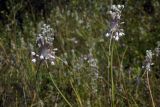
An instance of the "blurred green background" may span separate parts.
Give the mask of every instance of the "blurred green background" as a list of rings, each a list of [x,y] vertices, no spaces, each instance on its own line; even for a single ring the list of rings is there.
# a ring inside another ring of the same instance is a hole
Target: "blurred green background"
[[[110,106],[121,107],[151,107],[152,103],[146,82],[146,78],[144,70],[142,68],[146,53],[146,50],[151,50],[155,51],[155,48],[158,47],[158,41],[160,41],[160,0],[0,0],[0,107],[66,107],[70,106],[77,107],[106,107]],[[40,26],[43,23],[49,24],[54,29],[55,35],[53,46],[58,49],[55,55],[68,62],[67,65],[57,59],[55,67],[50,65],[47,68],[45,64],[43,64],[38,68],[38,63],[34,64],[31,61],[30,52],[36,48],[35,42]],[[125,5],[122,14],[122,21],[126,23],[121,27],[124,29],[125,35],[119,41],[114,43],[113,63],[112,64],[114,83],[115,100],[112,103],[111,90],[111,82],[108,69],[110,56],[108,53],[109,43],[109,39],[105,37],[105,33],[109,30],[110,16],[108,12],[112,3]],[[160,56],[153,55],[153,63],[152,72],[149,73],[153,97],[157,107],[160,103]],[[96,63],[98,67],[96,69],[90,66],[88,62],[83,60],[82,57],[89,54],[98,61]],[[39,69],[39,80],[35,79],[37,69]],[[37,80],[39,83],[38,87],[35,85]],[[96,79],[97,71],[99,76]]]

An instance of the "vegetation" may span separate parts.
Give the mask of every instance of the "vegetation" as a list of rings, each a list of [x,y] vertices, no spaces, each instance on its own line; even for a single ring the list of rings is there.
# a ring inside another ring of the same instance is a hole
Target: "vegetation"
[[[159,17],[160,11],[160,2],[157,0],[102,0],[42,0],[0,0],[0,107],[111,107],[158,107],[160,103],[160,23]],[[113,9],[113,6],[125,6],[118,14],[122,17],[114,16],[115,9]],[[117,39],[113,37],[120,31],[123,36],[121,36]],[[116,22],[116,27],[111,25]],[[124,25],[120,23],[124,21]]]

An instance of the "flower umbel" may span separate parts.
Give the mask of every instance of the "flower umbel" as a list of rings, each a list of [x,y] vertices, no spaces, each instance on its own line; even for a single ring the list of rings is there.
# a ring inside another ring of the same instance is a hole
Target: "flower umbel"
[[[105,36],[108,37],[114,38],[117,42],[121,36],[125,35],[124,32],[124,31],[121,27],[120,29],[120,25],[124,23],[125,22],[121,22],[121,12],[124,7],[124,5],[112,5],[111,7],[111,11],[110,9],[109,14],[110,14],[112,19],[111,19],[109,32],[107,32]]]
[[[50,26],[50,25],[43,24],[41,28],[41,31],[38,35],[36,41],[36,43],[38,47],[38,52],[31,52],[32,58],[32,62],[34,62],[34,63],[38,60],[44,61],[46,60],[51,61],[49,62],[53,65],[55,64],[54,60],[55,62],[55,51],[58,49],[56,48],[53,49],[53,43],[54,37],[53,30]]]
[[[151,67],[154,63],[152,61],[153,54],[151,50],[146,50],[146,54],[145,61],[143,68],[145,68],[146,71],[151,71]]]
[[[160,41],[157,42],[157,47],[155,49],[155,53],[157,57],[160,56]]]

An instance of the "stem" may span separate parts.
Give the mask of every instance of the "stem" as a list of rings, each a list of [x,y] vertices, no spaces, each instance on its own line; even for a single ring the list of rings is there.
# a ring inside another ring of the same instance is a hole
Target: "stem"
[[[81,99],[79,95],[78,94],[78,93],[74,87],[72,82],[74,81],[72,80],[70,80],[71,87],[72,87],[74,91],[77,98],[77,101],[80,105],[80,107],[83,107]]]
[[[23,86],[23,91],[24,103],[25,107],[27,107],[27,103],[26,94]]]
[[[50,77],[53,84],[58,91],[66,102],[70,107],[72,107],[71,103],[69,102],[63,94],[55,83],[50,72],[49,73]]]
[[[113,61],[113,44],[112,44],[111,57],[110,61],[110,65],[111,79],[111,83],[112,89],[111,87],[112,91],[112,107],[114,107],[115,96],[114,89],[114,85],[113,72],[113,67],[112,69]]]
[[[39,71],[40,67],[43,60],[42,59],[39,63],[36,74],[36,80],[37,82]]]
[[[155,107],[155,103],[154,102],[152,93],[149,81],[148,70],[147,73],[147,82],[150,95],[152,102],[152,106]]]
[[[111,36],[109,43],[109,47],[108,54],[109,52],[108,57],[108,66],[107,64],[108,72],[108,83],[110,83],[110,77],[111,75],[110,74],[111,70],[110,72],[111,65],[110,61],[111,51],[112,37]],[[110,86],[108,84],[108,89],[111,89],[110,88]],[[109,94],[110,94],[110,90],[109,90]],[[110,101],[110,98],[109,99]]]
[[[40,67],[42,63],[42,60],[41,60],[38,65],[36,73],[36,77],[35,80],[36,78],[35,83],[35,91],[38,99],[39,97],[40,99],[38,92],[39,94],[40,89],[39,91],[39,84],[40,86],[39,82],[40,84],[38,77]]]
[[[110,77],[109,76],[111,76],[111,95],[112,103],[112,107],[114,107],[115,95],[114,90],[114,86],[113,73],[113,67],[112,69],[113,61],[113,46],[114,48],[112,41],[112,37],[113,33],[112,33],[110,38],[109,45],[109,53],[108,64],[108,81],[110,81]]]

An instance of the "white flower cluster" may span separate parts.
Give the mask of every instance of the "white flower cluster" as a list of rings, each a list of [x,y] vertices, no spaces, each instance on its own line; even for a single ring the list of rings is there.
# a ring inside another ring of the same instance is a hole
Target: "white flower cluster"
[[[120,25],[124,23],[124,22],[119,21],[121,20],[121,14],[122,10],[124,7],[124,5],[112,5],[111,7],[111,11],[110,9],[109,14],[110,14],[112,19],[110,23],[110,27],[109,32],[107,32],[105,36],[108,37],[114,38],[117,42],[121,36],[125,35],[124,32],[124,30],[120,28]]]
[[[40,47],[45,44],[50,44],[48,45],[52,46],[54,38],[54,34],[53,30],[50,26],[50,25],[43,24],[41,28],[41,32],[39,33],[36,41],[39,47]]]
[[[153,54],[151,50],[146,50],[145,64],[144,64],[143,68],[147,69],[145,70],[147,71],[151,71],[151,66],[155,63],[152,62]]]
[[[55,51],[58,49],[56,48],[53,49],[53,47],[52,49],[54,37],[53,30],[49,25],[43,24],[41,28],[41,31],[38,35],[37,40],[36,38],[36,43],[38,46],[38,51],[37,53],[33,51],[32,53],[31,51],[32,58],[32,62],[34,62],[34,63],[38,60],[49,60],[53,66],[55,63]]]
[[[91,51],[91,49],[89,53],[89,54],[83,56],[83,58],[86,62],[87,60],[87,64],[88,63],[91,70],[91,74],[90,75],[92,76],[90,84],[91,84],[91,88],[92,88],[94,94],[96,95],[98,90],[97,79],[98,81],[99,75],[99,70],[97,69],[99,69],[98,65],[98,61],[93,55]]]
[[[97,72],[98,67],[97,62],[98,64],[98,60],[95,58],[94,57],[92,53],[90,52],[89,54],[84,57],[87,61],[90,66],[91,67],[95,69],[96,69]]]
[[[157,44],[158,45],[155,49],[155,53],[157,57],[160,56],[160,41],[158,41]]]

